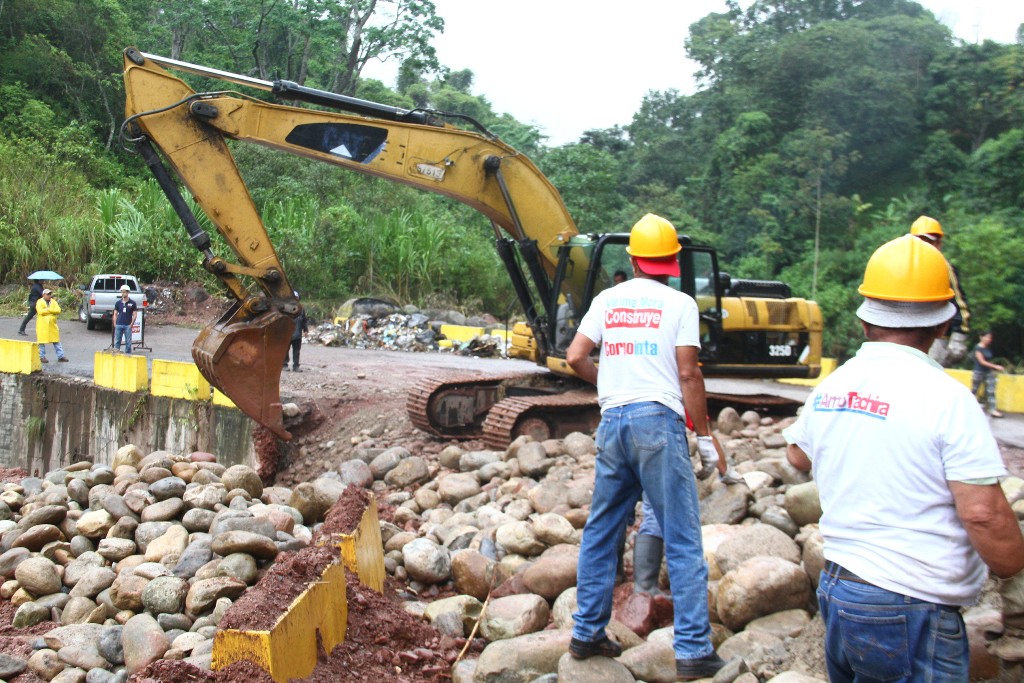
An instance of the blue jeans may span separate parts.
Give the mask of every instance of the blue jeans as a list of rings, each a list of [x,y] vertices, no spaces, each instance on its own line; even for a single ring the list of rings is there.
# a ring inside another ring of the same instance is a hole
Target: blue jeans
[[[131,324],[127,325],[115,325],[114,330],[114,342],[115,350],[120,351],[122,341],[122,337],[124,340],[127,354],[132,354],[132,341]]]
[[[654,536],[658,538],[663,538],[662,531],[650,502],[646,494],[642,495],[641,512],[642,518],[637,533],[640,535],[645,535]]]
[[[63,358],[65,354],[62,346],[60,342],[52,342],[54,348],[58,359]],[[45,343],[40,343],[39,346],[40,358],[46,358]]]
[[[819,605],[826,625],[825,648],[827,670],[831,683],[903,682],[908,683],[962,683],[968,680],[969,660],[968,642],[964,622],[957,608],[928,602],[899,594],[872,585],[843,580],[822,571],[817,594]]]
[[[641,491],[645,493],[664,533],[665,549],[674,607],[674,650],[677,659],[693,659],[712,653],[707,600],[707,567],[703,557],[698,499],[695,480],[689,458],[683,419],[665,406],[651,401],[606,409],[598,430],[595,482],[590,512],[582,537],[577,574],[577,610],[574,614],[573,637],[585,641],[600,640],[610,619],[617,558],[617,541]]]

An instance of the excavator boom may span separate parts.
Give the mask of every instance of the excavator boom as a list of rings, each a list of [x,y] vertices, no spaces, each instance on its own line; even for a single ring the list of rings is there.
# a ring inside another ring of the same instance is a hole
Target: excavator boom
[[[125,136],[139,148],[186,227],[193,244],[204,254],[204,267],[219,278],[237,302],[224,317],[199,333],[192,354],[203,375],[247,414],[285,440],[291,436],[283,426],[280,402],[280,373],[291,335],[291,321],[301,310],[249,192],[225,140],[246,141],[452,197],[486,215],[496,227],[525,246],[530,275],[522,274],[517,289],[523,297],[531,297],[528,281],[544,285],[554,273],[554,257],[546,254],[578,232],[554,187],[531,161],[492,136],[455,128],[422,111],[407,111],[284,82],[272,83],[147,54],[128,47],[123,55],[126,96]],[[272,104],[233,92],[198,93],[164,67],[269,91],[277,95],[364,114],[373,118]],[[155,149],[190,192],[234,254],[235,263],[214,255],[209,239],[187,207]],[[251,292],[239,278],[251,278],[262,292]]]

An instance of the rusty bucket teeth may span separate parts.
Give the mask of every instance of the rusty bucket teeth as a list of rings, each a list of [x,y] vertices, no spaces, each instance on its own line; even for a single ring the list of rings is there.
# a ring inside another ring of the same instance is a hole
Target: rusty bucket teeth
[[[232,400],[241,411],[282,439],[291,440],[291,434],[284,429],[280,392],[280,375],[294,329],[294,320],[276,311],[272,311],[252,317],[246,314],[240,303],[236,303],[218,322],[203,329],[193,343],[192,356],[198,368],[208,381]]]

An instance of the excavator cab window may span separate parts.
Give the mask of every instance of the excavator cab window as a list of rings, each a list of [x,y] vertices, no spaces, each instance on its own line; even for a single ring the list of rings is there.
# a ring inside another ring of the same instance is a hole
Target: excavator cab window
[[[716,357],[721,325],[721,290],[716,255],[713,250],[700,247],[686,246],[680,254],[680,265],[681,275],[679,289],[693,297],[697,303],[700,316],[701,342],[701,360],[706,363]]]
[[[292,129],[284,140],[288,143],[323,153],[335,155],[359,163],[369,163],[385,150],[388,133],[385,128],[354,124],[340,123],[319,123],[315,124],[301,124]]]

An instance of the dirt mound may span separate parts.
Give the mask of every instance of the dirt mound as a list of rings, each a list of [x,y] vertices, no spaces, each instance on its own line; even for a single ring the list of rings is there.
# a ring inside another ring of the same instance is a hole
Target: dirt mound
[[[447,673],[465,644],[465,639],[447,637],[405,611],[390,586],[383,595],[362,585],[352,573],[347,573],[348,624],[345,641],[328,654],[320,647],[316,669],[304,680],[321,682],[430,683],[447,679]],[[325,521],[311,545],[299,551],[280,556],[259,582],[235,602],[218,625],[220,629],[269,630],[299,594],[320,577],[327,566],[337,560],[338,552],[331,542],[332,535],[353,532],[370,500],[366,490],[349,487],[327,514]],[[236,683],[268,683],[273,680],[264,670],[247,662],[238,662],[218,671],[206,672],[182,661],[159,660],[129,680],[135,683],[178,683],[182,681]]]

